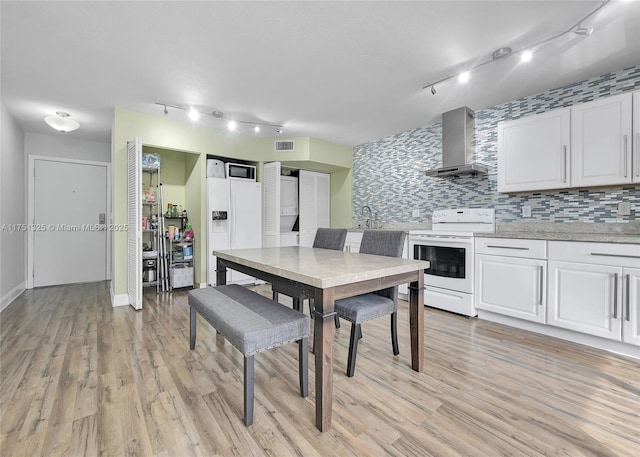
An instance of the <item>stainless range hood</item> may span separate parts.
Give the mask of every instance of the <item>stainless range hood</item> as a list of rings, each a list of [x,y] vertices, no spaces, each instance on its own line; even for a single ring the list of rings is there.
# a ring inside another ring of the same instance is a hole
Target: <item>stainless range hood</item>
[[[466,174],[470,174],[487,173],[488,169],[486,165],[473,162],[475,154],[474,136],[475,132],[475,113],[469,107],[462,107],[442,114],[442,132],[443,166],[440,168],[426,171],[426,176],[439,177]]]

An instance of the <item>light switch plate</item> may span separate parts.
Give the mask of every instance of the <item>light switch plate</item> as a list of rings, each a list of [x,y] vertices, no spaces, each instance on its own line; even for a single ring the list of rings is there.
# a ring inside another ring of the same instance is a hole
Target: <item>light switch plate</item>
[[[523,207],[522,205],[522,217],[531,217],[531,211],[532,207],[528,205],[524,205]]]
[[[420,210],[418,209],[413,209],[412,212],[412,217],[419,217],[420,215]]]
[[[626,216],[630,215],[631,211],[631,206],[630,202],[620,202],[618,205],[618,215],[622,216]]]

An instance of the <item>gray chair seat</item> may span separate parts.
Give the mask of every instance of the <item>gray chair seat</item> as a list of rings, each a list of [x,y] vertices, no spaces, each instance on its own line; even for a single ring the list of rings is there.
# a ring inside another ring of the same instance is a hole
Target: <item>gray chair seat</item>
[[[373,293],[365,294],[337,300],[335,303],[335,310],[341,318],[353,323],[362,323],[372,319],[385,316],[397,311],[397,305],[392,299]]]

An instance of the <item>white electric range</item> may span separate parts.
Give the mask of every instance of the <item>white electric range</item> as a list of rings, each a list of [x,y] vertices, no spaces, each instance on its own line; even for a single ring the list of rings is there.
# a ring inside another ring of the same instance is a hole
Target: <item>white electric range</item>
[[[425,282],[424,305],[472,317],[477,316],[473,298],[474,282],[474,233],[482,233],[495,232],[495,209],[477,209],[450,209],[433,211],[431,230],[413,230],[409,232],[409,256],[415,259],[430,261],[430,268],[425,269]]]

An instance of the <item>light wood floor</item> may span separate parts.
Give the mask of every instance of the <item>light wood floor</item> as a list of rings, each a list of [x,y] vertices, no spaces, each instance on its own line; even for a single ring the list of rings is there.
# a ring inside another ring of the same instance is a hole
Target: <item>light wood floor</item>
[[[388,317],[364,324],[354,379],[345,377],[349,324],[336,331],[335,355],[333,429],[323,434],[314,427],[314,363],[310,357],[310,397],[299,397],[296,346],[292,344],[256,355],[256,397],[254,425],[248,428],[242,422],[242,356],[203,321],[198,321],[198,342],[193,352],[188,349],[188,305],[185,291],[166,295],[145,294],[144,310],[137,312],[128,307],[111,308],[106,282],[28,290],[1,313],[0,456],[188,456],[192,455],[259,456],[366,456],[370,455],[417,456],[640,456],[640,365],[639,361],[474,319],[470,319],[430,309],[425,312],[425,371],[417,374],[410,369],[407,303],[401,302],[399,314],[400,356],[391,353]],[[259,290],[269,296],[269,286],[261,286]]]

